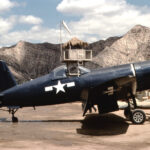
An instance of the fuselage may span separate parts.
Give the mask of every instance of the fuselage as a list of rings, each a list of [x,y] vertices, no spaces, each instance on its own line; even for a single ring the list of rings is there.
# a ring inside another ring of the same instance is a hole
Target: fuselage
[[[11,88],[1,92],[2,97],[1,102],[1,106],[17,106],[21,107],[34,106],[48,105],[66,103],[70,102],[79,101],[81,100],[81,92],[85,89],[93,89],[110,81],[112,81],[116,79],[127,77],[134,77],[136,80],[137,87],[137,91],[141,91],[143,90],[150,89],[150,61],[146,61],[146,62],[135,63],[133,64],[129,64],[117,66],[101,69],[94,71],[88,72],[83,74],[79,77],[56,76],[55,76],[51,73],[49,74],[25,83]],[[100,102],[100,98],[95,98],[99,99]]]

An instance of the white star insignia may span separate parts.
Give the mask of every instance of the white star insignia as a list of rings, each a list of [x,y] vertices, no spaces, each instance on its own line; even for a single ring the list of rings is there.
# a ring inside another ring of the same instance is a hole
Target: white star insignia
[[[56,90],[56,94],[60,92],[60,91],[65,93],[64,85],[65,87],[65,84],[67,88],[74,87],[75,86],[75,82],[71,82],[62,84],[60,81],[61,80],[59,80],[57,85],[49,86],[45,87],[45,92],[53,91],[54,87]]]
[[[65,84],[61,84],[60,80],[59,82],[58,80],[58,84],[52,87],[56,88],[56,94],[60,92],[61,91],[65,93],[65,92],[64,88]]]

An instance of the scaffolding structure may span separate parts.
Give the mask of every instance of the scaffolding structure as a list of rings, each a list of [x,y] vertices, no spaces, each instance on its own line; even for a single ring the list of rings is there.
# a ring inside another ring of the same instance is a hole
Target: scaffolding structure
[[[77,39],[78,38],[73,38],[62,46],[63,50],[62,48],[62,59],[61,57],[62,62],[66,64],[67,68],[67,75],[70,76],[80,76],[81,73],[80,72],[79,66],[84,66],[86,61],[87,62],[92,61],[92,50],[87,50],[83,48],[88,45],[87,43]]]

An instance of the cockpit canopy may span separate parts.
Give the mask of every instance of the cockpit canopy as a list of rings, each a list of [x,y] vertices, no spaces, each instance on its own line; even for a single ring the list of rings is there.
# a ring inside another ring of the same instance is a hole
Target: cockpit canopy
[[[66,78],[67,77],[66,73],[67,71],[67,67],[64,65],[61,66],[56,68],[50,73],[51,78],[53,79]],[[89,72],[90,72],[90,70],[84,67],[80,66],[79,67],[79,68],[81,75],[85,74]]]

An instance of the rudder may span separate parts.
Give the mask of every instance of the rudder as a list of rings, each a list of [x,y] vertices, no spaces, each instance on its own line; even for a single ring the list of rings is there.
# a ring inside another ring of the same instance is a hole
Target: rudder
[[[0,60],[0,92],[10,88],[17,85],[17,84],[12,74],[7,66],[5,62]]]

